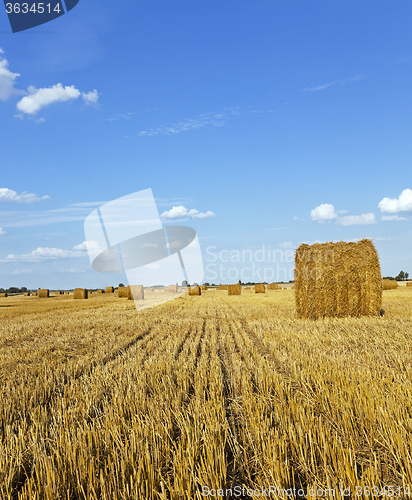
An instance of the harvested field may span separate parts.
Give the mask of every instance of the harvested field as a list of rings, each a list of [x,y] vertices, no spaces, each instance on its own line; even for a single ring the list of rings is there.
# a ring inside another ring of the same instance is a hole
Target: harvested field
[[[114,296],[103,295],[97,300],[74,301],[56,297],[46,301],[27,301],[22,296],[0,299],[0,372],[1,382],[0,473],[0,499],[10,500],[107,500],[202,499],[202,484],[209,488],[260,487],[301,488],[306,492],[311,488],[335,489],[334,498],[341,500],[340,486],[356,491],[356,487],[412,487],[411,441],[412,361],[412,314],[410,290],[404,287],[383,292],[384,317],[332,318],[315,321],[297,319],[293,293],[256,295],[243,293],[235,302],[225,294],[206,293],[195,300],[185,295],[157,307],[137,312],[132,301],[118,301]]]

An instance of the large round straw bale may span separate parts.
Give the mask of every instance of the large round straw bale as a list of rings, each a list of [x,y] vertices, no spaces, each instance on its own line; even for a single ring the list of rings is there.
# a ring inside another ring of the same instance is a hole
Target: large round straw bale
[[[228,285],[228,295],[241,295],[241,286],[238,282],[238,284]]]
[[[399,287],[399,285],[396,280],[387,279],[383,279],[382,282],[382,290],[388,290],[395,289]]]
[[[73,298],[76,299],[88,299],[88,290],[86,289],[80,288],[76,288],[74,289]]]
[[[118,297],[121,298],[128,298],[130,288],[128,286],[126,287],[119,287],[118,290]]]
[[[55,291],[55,293],[56,297],[58,295],[63,295],[61,294],[65,293],[60,290],[59,290]]]
[[[99,294],[103,294],[106,292],[102,289],[97,289],[96,293]]]
[[[195,286],[197,287],[188,287],[188,295],[195,296],[201,295],[201,290],[199,286]]]
[[[31,295],[30,292],[24,292],[24,294],[22,295],[26,296],[30,296]]]
[[[37,293],[37,295],[41,298],[45,298],[49,297],[49,289],[39,289]]]
[[[316,319],[324,317],[340,317],[379,316],[382,302],[382,280],[378,255],[372,241],[368,239],[364,239],[357,242],[343,242],[308,245],[304,244],[300,245],[296,251],[295,258],[295,299],[298,318]]]
[[[280,288],[278,284],[276,283],[270,283],[267,285],[267,289],[270,290],[278,290]]]
[[[37,296],[37,292],[32,292],[32,296]]]
[[[6,293],[0,293],[0,297],[6,297],[9,295]]]
[[[255,289],[255,293],[265,293],[265,291],[266,289],[264,284],[260,283],[261,284],[256,284],[254,288]]]
[[[228,290],[228,285],[221,284],[218,288],[218,290]]]
[[[177,285],[169,285],[168,288],[168,292],[173,293],[177,293]]]
[[[143,285],[131,285],[127,288],[129,288],[128,296],[128,300],[144,300],[144,292]]]
[[[114,287],[112,286],[108,286],[110,287],[106,287],[105,292],[106,293],[114,293]]]

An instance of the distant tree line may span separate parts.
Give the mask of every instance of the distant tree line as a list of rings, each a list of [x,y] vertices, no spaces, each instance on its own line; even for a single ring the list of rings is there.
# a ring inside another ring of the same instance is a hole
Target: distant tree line
[[[29,290],[25,287],[17,288],[19,287],[11,287],[7,289],[1,288],[0,289],[0,293],[11,293],[9,294],[18,293],[24,293],[28,291]]]
[[[408,280],[409,276],[409,274],[408,272],[400,271],[400,272],[396,277],[386,276],[388,277],[383,277],[383,279],[386,279],[400,281],[404,281]]]

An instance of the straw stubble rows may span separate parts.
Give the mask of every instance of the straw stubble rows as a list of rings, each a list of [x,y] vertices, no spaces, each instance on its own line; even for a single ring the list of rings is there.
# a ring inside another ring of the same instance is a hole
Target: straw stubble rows
[[[22,315],[16,314],[23,306],[14,298],[15,312],[2,310],[0,355],[1,393],[0,494],[3,499],[153,499],[202,498],[202,487],[227,489],[235,486],[297,488],[335,488],[339,499],[339,487],[407,485],[412,483],[411,446],[408,436],[412,429],[411,409],[412,314],[399,315],[403,305],[411,300],[410,290],[395,291],[384,296],[387,318],[328,319],[317,322],[296,319],[292,291],[230,297],[224,292],[207,292],[197,297],[182,297],[152,309],[136,312],[132,304],[102,296],[99,302],[66,302],[63,307],[38,304]]]

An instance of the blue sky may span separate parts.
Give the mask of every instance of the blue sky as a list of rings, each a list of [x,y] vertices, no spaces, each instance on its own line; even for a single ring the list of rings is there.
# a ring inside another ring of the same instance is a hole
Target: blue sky
[[[219,252],[269,248],[291,253],[302,242],[374,238],[384,275],[395,275],[401,270],[412,272],[412,183],[411,174],[412,142],[412,3],[408,0],[397,1],[212,1],[138,2],[131,0],[82,0],[71,12],[45,25],[13,35],[4,9],[0,9],[0,274],[0,287],[18,286],[55,288],[98,287],[122,281],[122,275],[107,276],[92,271],[84,246],[84,218],[99,204],[151,187],[166,223],[188,224],[198,231],[206,266],[220,261]],[[235,280],[213,275],[210,266],[204,281],[231,282]],[[284,266],[288,273],[294,268],[285,253]],[[240,269],[244,263],[222,264]]]

